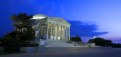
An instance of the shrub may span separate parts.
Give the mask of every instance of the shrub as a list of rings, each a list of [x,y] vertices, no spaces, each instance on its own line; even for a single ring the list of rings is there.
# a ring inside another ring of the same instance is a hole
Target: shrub
[[[119,44],[113,43],[112,42],[111,47],[116,48],[121,48],[121,44],[117,43]]]
[[[39,44],[31,43],[19,43],[19,47],[32,47],[39,46]]]
[[[15,46],[4,46],[4,48],[3,48],[5,52],[10,53],[20,52],[19,51],[19,47]]]

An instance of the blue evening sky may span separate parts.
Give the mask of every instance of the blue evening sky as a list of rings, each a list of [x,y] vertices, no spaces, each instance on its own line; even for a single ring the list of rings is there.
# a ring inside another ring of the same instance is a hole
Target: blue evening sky
[[[85,40],[92,38],[94,36],[98,36],[103,37],[107,39],[110,39],[114,41],[118,41],[121,40],[121,7],[121,0],[0,0],[0,36],[2,36],[10,32],[14,29],[12,25],[13,22],[12,21],[10,18],[13,14],[24,13],[26,13],[30,15],[38,14],[43,14],[48,16],[59,17],[63,18],[72,24],[71,27],[71,36],[79,35],[80,36]]]

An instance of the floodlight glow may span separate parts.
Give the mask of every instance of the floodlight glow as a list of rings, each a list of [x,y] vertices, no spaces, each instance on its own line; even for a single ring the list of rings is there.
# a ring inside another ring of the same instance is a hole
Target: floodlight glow
[[[46,17],[46,16],[41,14],[37,14],[35,15],[34,15],[32,19],[42,19]]]

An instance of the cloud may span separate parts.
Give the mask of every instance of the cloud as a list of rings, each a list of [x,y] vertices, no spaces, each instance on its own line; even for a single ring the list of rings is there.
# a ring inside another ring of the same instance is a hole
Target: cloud
[[[107,32],[97,32],[98,28],[99,27],[95,24],[91,24],[79,21],[67,21],[71,23],[71,36],[75,36],[78,35],[82,37],[90,37],[97,36],[109,33]]]

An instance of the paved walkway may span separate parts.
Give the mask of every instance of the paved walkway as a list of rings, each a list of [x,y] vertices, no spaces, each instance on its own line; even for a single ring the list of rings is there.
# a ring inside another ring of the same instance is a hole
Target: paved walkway
[[[43,51],[35,53],[26,53],[18,54],[4,55],[0,55],[0,57],[121,57],[121,49],[113,48],[46,48],[45,51]]]

